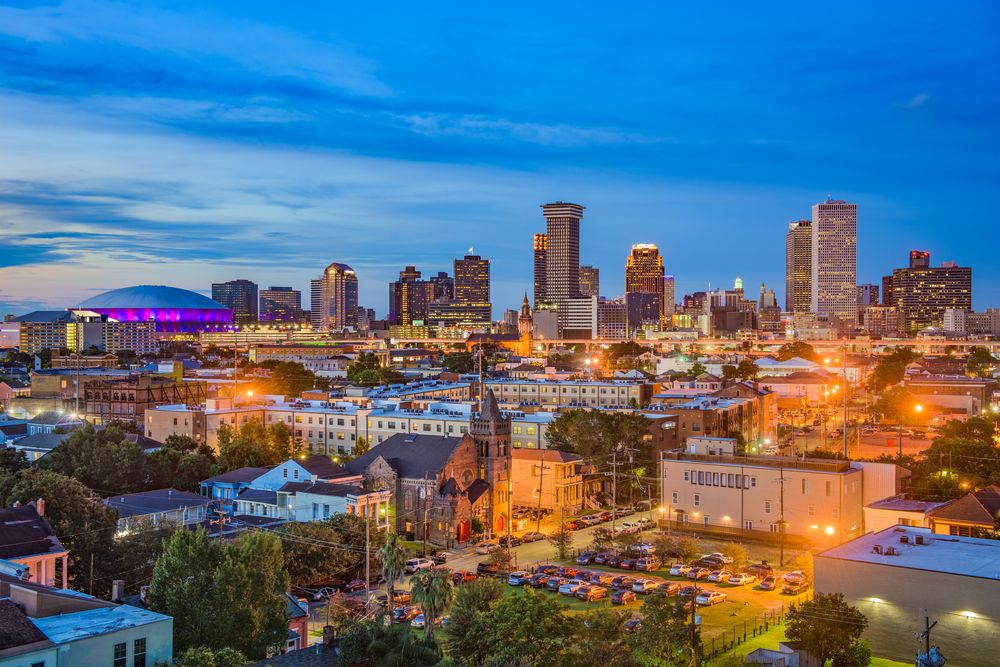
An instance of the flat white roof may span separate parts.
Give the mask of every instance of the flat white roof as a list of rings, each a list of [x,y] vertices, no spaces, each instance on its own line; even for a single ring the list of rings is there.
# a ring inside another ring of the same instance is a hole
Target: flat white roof
[[[935,534],[928,528],[894,526],[878,532],[867,534],[823,552],[817,557],[856,561],[894,567],[922,570],[996,580],[1000,579],[1000,540],[995,540]],[[926,544],[917,545],[913,539],[920,535]],[[887,547],[892,547],[897,555],[884,555]],[[874,551],[875,546],[880,546],[883,554]],[[901,537],[907,537],[907,542],[901,542]]]

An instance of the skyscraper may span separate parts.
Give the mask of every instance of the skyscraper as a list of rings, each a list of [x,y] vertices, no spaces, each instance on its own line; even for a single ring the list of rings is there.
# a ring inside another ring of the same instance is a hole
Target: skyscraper
[[[310,318],[312,326],[321,330],[340,329],[357,325],[358,283],[355,271],[349,265],[334,262],[327,266],[320,278],[311,281],[311,311]]]
[[[665,304],[665,276],[662,258],[655,244],[634,244],[626,261],[625,274],[625,293],[644,293],[656,295],[658,318],[663,326],[667,314]]]
[[[427,320],[430,302],[433,301],[434,283],[421,279],[421,272],[416,270],[414,266],[406,266],[399,274],[399,279],[389,284],[389,323],[393,325],[411,326],[417,324],[423,325]]]
[[[857,318],[856,268],[857,264],[857,205],[828,197],[826,201],[812,206],[812,265],[811,304],[813,312],[820,316],[834,317],[846,322],[855,322]]]
[[[665,275],[664,280],[663,307],[663,313],[662,318],[666,326],[669,326],[671,322],[676,309],[676,298],[675,277],[672,275]]]
[[[432,285],[432,300],[450,300],[455,298],[455,286],[454,279],[445,272],[438,272],[435,276],[431,276],[428,280]]]
[[[583,216],[584,206],[572,203],[556,202],[541,206],[547,223],[546,284],[546,300],[558,306],[568,300],[580,298],[580,267],[579,260],[580,222]]]
[[[290,287],[273,286],[259,292],[259,310],[260,320],[277,322],[296,321],[302,317],[301,298],[301,292]]]
[[[533,243],[534,290],[534,304],[536,308],[541,304],[546,303],[546,266],[548,241],[547,234],[534,234]]]
[[[930,267],[930,256],[927,251],[910,251],[909,268],[894,269],[892,279],[893,305],[899,310],[901,319],[900,325],[906,332],[915,333],[928,326],[942,326],[945,309],[955,309],[972,312],[972,269],[968,267],[959,267],[952,262],[943,263],[940,267]]]
[[[212,299],[233,310],[233,320],[238,326],[258,321],[258,287],[256,283],[243,279],[239,279],[222,283],[212,283]]]
[[[600,288],[599,269],[591,266],[580,266],[580,285],[581,295],[585,297],[599,296]]]
[[[467,255],[463,258],[454,260],[454,299],[460,303],[477,304],[483,304],[490,303],[490,259],[483,259],[477,255]]]
[[[788,230],[785,241],[786,249],[785,310],[790,313],[811,312],[812,304],[812,223],[808,220],[800,220],[788,223]]]

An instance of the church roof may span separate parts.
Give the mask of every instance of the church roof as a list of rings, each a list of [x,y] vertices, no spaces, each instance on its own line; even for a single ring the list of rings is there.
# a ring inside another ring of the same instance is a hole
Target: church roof
[[[483,400],[481,410],[478,419],[486,421],[497,421],[503,418],[493,390],[490,388]]]
[[[376,458],[382,456],[401,478],[415,479],[425,477],[433,479],[448,462],[463,439],[456,437],[400,433],[392,436],[346,464],[346,469],[356,474],[363,473]]]

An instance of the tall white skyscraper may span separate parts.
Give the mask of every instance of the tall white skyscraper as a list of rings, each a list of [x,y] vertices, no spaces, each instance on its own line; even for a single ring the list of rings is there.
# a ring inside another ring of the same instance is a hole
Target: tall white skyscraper
[[[812,259],[811,310],[819,316],[833,316],[852,323],[857,321],[857,205],[841,200],[828,199],[812,206]]]

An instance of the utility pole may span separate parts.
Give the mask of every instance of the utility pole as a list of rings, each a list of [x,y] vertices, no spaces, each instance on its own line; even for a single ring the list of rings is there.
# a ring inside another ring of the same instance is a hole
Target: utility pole
[[[612,526],[611,533],[613,539],[616,534],[617,504],[617,447],[614,447],[612,454]]]
[[[779,566],[784,566],[784,538],[785,532],[784,509],[784,484],[786,480],[784,476],[783,462],[779,467],[779,478],[772,483],[779,483]]]
[[[366,575],[365,579],[366,601],[366,606],[371,599],[370,590],[370,529],[371,517],[370,506],[366,501],[366,528],[365,535],[366,539],[365,552],[365,571]]]
[[[540,532],[541,513],[544,472],[548,467],[545,464],[543,453],[539,470],[538,501],[536,517],[536,532]]]
[[[423,554],[426,558],[428,551],[427,552],[428,531],[428,509],[429,495],[427,485],[427,474],[425,470],[422,490],[424,498],[423,509],[424,507],[422,528],[423,536]]]

